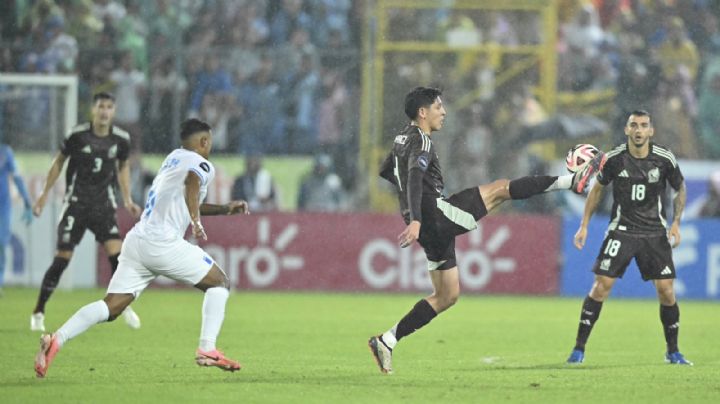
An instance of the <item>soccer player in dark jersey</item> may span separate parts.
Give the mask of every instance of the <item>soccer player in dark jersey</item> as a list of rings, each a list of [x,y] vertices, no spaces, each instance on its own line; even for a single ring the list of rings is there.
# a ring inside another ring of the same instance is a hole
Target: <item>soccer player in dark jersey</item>
[[[112,123],[115,112],[115,100],[112,94],[102,92],[93,95],[92,121],[75,126],[66,136],[50,168],[43,191],[36,201],[33,210],[34,216],[40,216],[53,186],[60,175],[66,160],[70,160],[66,172],[66,191],[61,219],[57,231],[57,250],[53,261],[44,276],[36,305],[31,318],[31,330],[44,331],[44,315],[46,303],[57,286],[61,276],[72,256],[75,247],[81,240],[86,230],[92,231],[97,241],[103,245],[110,261],[112,272],[116,270],[122,243],[117,226],[116,215],[115,184],[119,184],[124,206],[135,219],[140,216],[141,208],[133,202],[131,194],[128,155],[130,148],[130,135]],[[140,320],[131,308],[124,313],[125,320],[132,328],[140,328]]]
[[[435,88],[417,87],[405,97],[405,112],[411,121],[395,138],[393,148],[381,166],[380,176],[394,184],[398,194],[402,216],[407,226],[398,238],[401,246],[406,247],[417,241],[424,248],[434,291],[431,295],[421,300],[394,326],[382,335],[371,337],[368,344],[382,372],[390,374],[392,353],[398,341],[430,322],[435,316],[451,307],[459,297],[460,291],[458,271],[455,254],[455,237],[477,228],[477,221],[505,201],[513,199],[525,199],[544,192],[567,189],[582,193],[590,180],[604,163],[604,154],[600,153],[579,173],[562,176],[529,176],[513,180],[501,179],[488,184],[464,190],[447,198],[443,196],[444,185],[438,158],[431,138],[432,133],[442,128],[446,112],[441,99],[441,91]]]
[[[591,190],[586,201],[583,219],[574,239],[575,246],[580,249],[584,246],[587,234],[587,226],[602,197],[605,186],[613,184],[613,204],[611,218],[604,241],[594,265],[595,280],[589,294],[583,302],[575,346],[567,363],[583,363],[585,347],[593,326],[599,317],[603,303],[607,299],[616,280],[623,276],[630,261],[634,258],[645,281],[652,280],[656,288],[660,304],[660,317],[664,332],[667,348],[665,359],[670,364],[693,365],[678,351],[679,311],[673,286],[676,273],[672,257],[672,249],[680,244],[680,222],[686,201],[686,190],[683,176],[673,153],[668,149],[651,141],[654,131],[649,113],[643,110],[631,112],[624,130],[628,141],[607,153],[607,162],[598,173],[596,185]],[[673,221],[668,231],[662,201],[666,188],[666,181],[676,192],[674,199]]]

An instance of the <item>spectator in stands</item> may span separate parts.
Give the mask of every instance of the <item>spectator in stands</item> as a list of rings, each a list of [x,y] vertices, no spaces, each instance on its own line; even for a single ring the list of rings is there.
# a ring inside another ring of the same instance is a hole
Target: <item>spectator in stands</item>
[[[678,68],[682,65],[686,66],[690,75],[690,78],[694,80],[697,75],[700,61],[697,48],[693,42],[689,39],[682,19],[676,17],[671,20],[671,26],[667,37],[660,45],[658,52],[659,60],[661,64],[662,68],[663,77],[670,79],[674,77],[677,73]]]
[[[314,149],[317,142],[316,125],[317,114],[316,112],[320,82],[319,75],[315,67],[312,55],[304,54],[301,59],[298,69],[290,74],[284,87],[288,92],[288,97],[286,105],[286,112],[288,121],[289,141],[290,152],[309,153]]]
[[[705,158],[714,159],[720,159],[720,71],[716,71],[710,78],[707,86],[702,86],[699,107],[698,126],[703,153]]]
[[[344,129],[343,125],[345,121],[344,116],[348,100],[347,88],[340,74],[334,70],[328,70],[322,76],[322,93],[320,101],[319,99],[317,136],[318,144],[322,150],[334,157],[336,161],[340,154],[340,150],[344,144],[342,137]]]
[[[231,200],[246,200],[252,213],[260,212],[264,212],[277,210],[278,206],[278,196],[275,184],[271,175],[267,170],[262,167],[262,155],[258,153],[251,153],[246,155],[245,160],[245,170],[243,174],[236,178],[233,184],[231,195]]]
[[[170,57],[164,57],[153,69],[150,84],[148,114],[152,131],[152,136],[146,136],[143,149],[150,152],[168,153],[174,145],[175,137],[171,121],[168,117],[173,117],[174,99],[184,100],[187,87],[187,82],[183,75],[179,74],[174,67],[174,59]]]
[[[320,154],[315,157],[314,168],[302,181],[298,197],[298,210],[304,211],[325,212],[335,212],[344,210],[346,203],[346,197],[340,177],[333,172],[333,165],[331,157],[325,154]]]
[[[270,35],[271,45],[277,45],[282,44],[288,41],[293,31],[299,28],[303,29],[307,32],[310,32],[313,26],[313,22],[311,18],[303,9],[303,0],[282,0],[282,7],[273,17],[270,26]]]
[[[710,176],[708,183],[708,194],[700,212],[700,216],[709,217],[720,217],[720,171],[715,171]]]
[[[274,75],[274,66],[271,56],[263,55],[260,62],[260,66],[251,79],[240,85],[237,94],[237,100],[242,109],[244,119],[239,127],[234,129],[233,132],[237,138],[238,152],[254,152],[271,153],[286,152],[287,146],[285,135],[285,118],[283,112],[283,97],[287,95],[280,87]]]
[[[74,37],[84,47],[95,47],[97,44],[97,39],[104,27],[103,21],[95,16],[92,11],[93,7],[92,0],[76,0],[70,2],[67,6],[67,18],[68,24],[67,29],[68,33]]]
[[[45,26],[45,38],[47,43],[47,47],[42,55],[46,71],[50,73],[70,73],[75,71],[78,54],[78,45],[76,39],[64,31],[64,21],[62,17],[56,16],[52,16],[47,22]]]
[[[115,86],[115,103],[116,107],[115,122],[126,130],[131,134],[131,146],[133,150],[139,150],[142,146],[142,139],[143,133],[140,120],[146,86],[146,74],[135,67],[133,55],[129,52],[125,52],[121,57],[120,68],[113,71],[110,75],[110,79]]]
[[[214,52],[209,52],[206,57],[204,68],[196,74],[193,81],[195,85],[192,89],[190,101],[190,116],[199,114],[206,93],[215,93],[221,97],[230,97],[233,89],[233,85],[231,76],[227,70],[221,64],[220,55]]]
[[[114,26],[127,14],[127,11],[123,4],[115,0],[94,0],[93,13],[97,18]]]
[[[690,75],[686,66],[680,65],[676,72],[675,76],[669,79],[663,79],[659,87],[655,110],[656,121],[654,125],[663,132],[663,144],[672,149],[678,158],[698,159],[699,155],[697,137],[693,128],[693,122],[698,112],[697,100]]]

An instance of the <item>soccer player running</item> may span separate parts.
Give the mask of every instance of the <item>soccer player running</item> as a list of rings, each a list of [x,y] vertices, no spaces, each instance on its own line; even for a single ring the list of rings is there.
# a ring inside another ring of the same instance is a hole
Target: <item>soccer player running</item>
[[[598,319],[604,302],[608,297],[616,280],[624,274],[631,260],[635,258],[644,281],[653,280],[660,304],[660,319],[663,327],[667,348],[665,359],[670,364],[693,365],[678,351],[679,313],[673,283],[676,273],[672,257],[672,249],[680,244],[680,222],[686,201],[686,190],[683,176],[674,155],[670,150],[651,141],[654,131],[649,112],[639,110],[631,113],[624,129],[628,141],[607,153],[607,162],[597,175],[597,182],[588,195],[581,224],[574,238],[575,246],[581,250],[586,241],[588,224],[601,199],[605,186],[613,182],[613,203],[612,214],[605,238],[593,268],[595,279],[589,294],[583,302],[575,346],[566,362],[575,364],[583,362],[586,343],[594,325]],[[677,193],[674,198],[673,222],[667,231],[662,200],[667,181]]]
[[[424,249],[434,293],[420,301],[396,324],[382,335],[371,337],[368,345],[383,374],[392,372],[392,352],[400,340],[424,326],[440,313],[451,307],[458,299],[460,292],[459,277],[455,254],[455,237],[477,228],[476,222],[497,206],[510,199],[525,199],[544,192],[567,189],[582,193],[590,180],[604,162],[604,154],[600,153],[580,172],[563,176],[528,176],[513,180],[501,179],[488,184],[466,189],[447,198],[443,196],[443,180],[437,154],[431,137],[432,133],[442,128],[446,114],[441,98],[441,91],[435,88],[417,87],[407,94],[405,100],[405,113],[411,121],[395,138],[393,148],[381,166],[380,175],[394,185],[398,194],[401,212],[407,227],[398,237],[401,247],[407,247],[417,240]]]
[[[11,235],[11,207],[12,203],[11,198],[9,180],[12,177],[14,184],[23,200],[25,209],[22,218],[26,225],[30,224],[32,220],[31,202],[24,182],[22,178],[18,173],[13,152],[10,146],[4,144],[0,144],[0,297],[3,294],[2,289],[4,282],[5,265],[6,261],[5,255],[7,246],[10,241]]]
[[[97,241],[104,245],[113,273],[116,269],[122,243],[118,229],[116,215],[115,184],[119,183],[124,206],[133,217],[137,219],[142,209],[132,201],[130,182],[130,165],[128,161],[130,146],[130,135],[112,123],[115,112],[115,100],[113,95],[103,92],[93,95],[92,120],[74,127],[66,136],[49,170],[43,191],[36,201],[33,210],[34,216],[40,216],[52,188],[62,171],[65,161],[69,161],[66,173],[66,189],[61,217],[57,230],[57,251],[50,266],[44,275],[36,305],[31,316],[31,331],[45,331],[44,316],[46,304],[56,287],[73,254],[74,248],[81,240],[86,230],[92,231]],[[140,320],[132,309],[128,308],[124,315],[127,324],[133,328],[140,328]]]
[[[198,239],[208,239],[200,219],[204,215],[226,215],[248,213],[246,201],[234,201],[224,205],[203,204],[209,185],[215,177],[215,169],[208,160],[212,145],[211,127],[198,119],[190,119],[181,124],[181,134],[182,148],[174,150],[165,159],[152,185],[141,219],[127,234],[120,254],[118,270],[113,274],[105,298],[89,304],[80,309],[55,333],[42,335],[40,343],[40,350],[36,357],[35,368],[38,377],[44,377],[58,350],[68,341],[98,323],[114,320],[157,276],[162,275],[198,288],[205,293],[202,311],[202,324],[199,347],[196,352],[196,363],[201,366],[215,366],[227,371],[240,370],[240,363],[226,357],[216,348],[215,343],[224,319],[225,307],[229,294],[229,280],[223,271],[208,254],[199,247],[190,243],[183,238],[188,226],[192,225],[192,235]]]

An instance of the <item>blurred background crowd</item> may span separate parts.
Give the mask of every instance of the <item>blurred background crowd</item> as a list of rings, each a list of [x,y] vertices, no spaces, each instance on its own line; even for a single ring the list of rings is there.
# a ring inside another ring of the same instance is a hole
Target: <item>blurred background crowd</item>
[[[200,117],[213,125],[217,151],[246,156],[279,155],[314,155],[316,169],[332,167],[344,191],[355,192],[359,132],[363,34],[372,0],[7,0],[0,3],[0,72],[77,74],[80,79],[81,119],[85,119],[92,93],[105,90],[117,95],[116,123],[131,132],[135,151],[165,153],[176,144],[177,123],[188,116]],[[641,108],[652,111],[659,142],[668,145],[680,159],[720,159],[720,2],[709,0],[558,0],[557,93],[609,94],[607,106],[590,112],[607,124],[606,137],[596,142],[605,147],[623,141],[622,127],[628,112]],[[548,112],[533,90],[537,78],[498,83],[504,64],[488,53],[426,55],[421,52],[414,56],[398,55],[387,59],[386,99],[398,99],[416,84],[442,86],[448,97],[478,88],[478,98],[463,112],[448,111],[458,131],[449,142],[453,158],[444,160],[451,185],[470,185],[547,169],[546,156],[518,152],[538,134],[529,129],[553,119],[556,113],[573,112],[573,102]],[[489,44],[510,48],[540,43],[543,33],[540,19],[526,12],[497,12],[470,13],[451,8],[453,0],[439,1],[436,9],[401,8],[389,11],[388,34],[395,41],[437,41],[456,47]],[[32,149],[33,145],[24,143],[25,134],[42,125],[47,105],[42,94],[19,101],[0,99],[4,117],[0,122],[6,143]],[[384,103],[391,119],[382,127],[389,139],[404,121],[399,103]],[[544,140],[565,145],[567,140],[542,135]]]

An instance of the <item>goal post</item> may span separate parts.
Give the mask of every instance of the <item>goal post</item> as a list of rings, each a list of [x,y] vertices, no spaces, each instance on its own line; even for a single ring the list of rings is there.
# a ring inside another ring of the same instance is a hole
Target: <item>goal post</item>
[[[34,156],[32,167],[19,166],[19,171],[25,180],[32,200],[36,198],[42,190],[48,168],[63,138],[77,122],[79,107],[79,81],[77,75],[61,75],[0,73],[0,111],[3,115],[0,121],[0,141],[10,145],[17,156]],[[11,222],[12,237],[6,252],[5,281],[7,285],[38,286],[55,255],[58,219],[61,213],[64,190],[64,176],[61,175],[48,199],[42,215],[27,226],[21,221],[22,207],[15,202]],[[60,288],[96,287],[97,246],[92,235],[86,235],[74,251],[73,258],[60,283]]]

